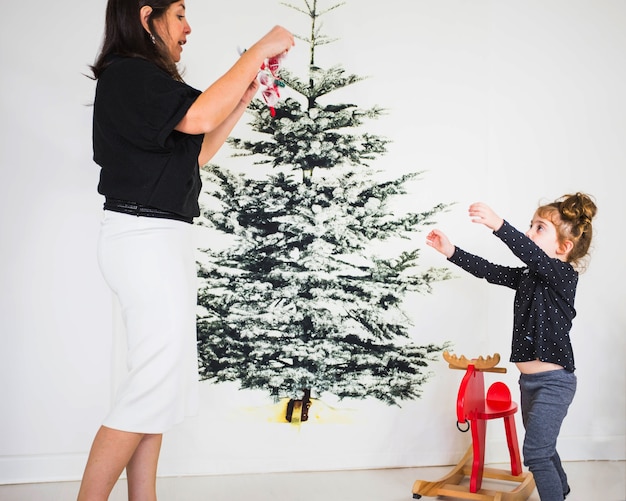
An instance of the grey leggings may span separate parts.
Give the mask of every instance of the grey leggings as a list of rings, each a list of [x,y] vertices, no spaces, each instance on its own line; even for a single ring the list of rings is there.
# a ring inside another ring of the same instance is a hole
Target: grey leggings
[[[563,501],[570,488],[556,448],[557,440],[561,425],[575,394],[577,381],[575,374],[564,370],[555,370],[534,374],[521,374],[519,381],[521,393],[521,406],[525,435],[523,447],[524,463],[533,474],[541,501]]]

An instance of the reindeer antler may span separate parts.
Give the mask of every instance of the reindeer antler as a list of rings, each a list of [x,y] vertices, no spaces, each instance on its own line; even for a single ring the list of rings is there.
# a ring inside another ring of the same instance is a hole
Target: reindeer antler
[[[474,366],[476,370],[492,372],[506,372],[506,368],[496,368],[496,367],[500,361],[500,356],[497,352],[492,356],[488,356],[485,358],[481,356],[477,359],[468,360],[465,356],[461,355],[460,358],[455,355],[450,354],[447,350],[443,352],[443,357],[449,364],[449,368],[466,370],[469,364]]]

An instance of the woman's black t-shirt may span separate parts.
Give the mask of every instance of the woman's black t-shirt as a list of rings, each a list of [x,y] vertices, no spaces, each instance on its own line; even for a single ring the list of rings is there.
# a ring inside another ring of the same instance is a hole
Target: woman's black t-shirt
[[[204,135],[184,134],[174,129],[200,94],[197,90],[182,82],[175,80],[152,62],[140,58],[128,57],[113,57],[110,64],[99,77],[96,90],[93,121],[93,139],[94,161],[102,167],[97,191],[108,198],[128,201],[171,212],[190,218],[199,215],[198,198],[201,186],[198,161]]]

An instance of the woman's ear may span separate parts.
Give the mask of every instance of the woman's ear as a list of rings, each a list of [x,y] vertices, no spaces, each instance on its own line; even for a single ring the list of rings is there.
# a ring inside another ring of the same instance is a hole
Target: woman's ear
[[[140,8],[140,20],[142,25],[146,31],[150,34],[152,34],[149,25],[148,20],[153,10],[151,6],[147,5]]]

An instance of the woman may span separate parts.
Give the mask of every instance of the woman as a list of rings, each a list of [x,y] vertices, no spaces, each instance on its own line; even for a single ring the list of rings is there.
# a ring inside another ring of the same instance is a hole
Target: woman
[[[196,288],[195,262],[191,236],[193,218],[199,215],[198,197],[201,184],[198,167],[208,162],[225,141],[258,89],[257,72],[266,59],[281,55],[294,45],[293,35],[278,25],[247,50],[227,73],[201,93],[184,83],[176,67],[191,29],[187,21],[185,0],[108,0],[104,42],[92,70],[97,83],[93,125],[94,160],[102,167],[98,191],[105,196],[104,213],[97,255],[104,277],[120,302],[128,343],[128,375],[120,386],[110,412],[94,438],[78,496],[79,501],[106,500],[125,467],[127,472],[129,500],[156,500],[156,474],[163,433],[195,411],[197,375],[195,324]]]

